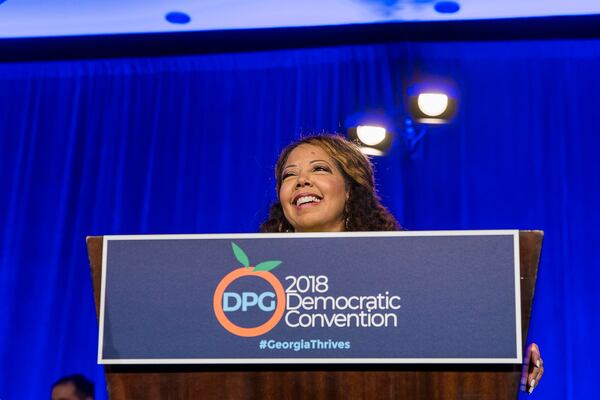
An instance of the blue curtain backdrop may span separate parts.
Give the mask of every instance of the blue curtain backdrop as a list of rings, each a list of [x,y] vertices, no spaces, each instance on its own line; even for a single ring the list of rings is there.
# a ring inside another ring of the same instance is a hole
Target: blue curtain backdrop
[[[0,350],[0,399],[47,397],[51,383],[60,376],[80,371],[104,386],[101,369],[96,366],[97,328],[85,242],[85,235],[165,233],[255,232],[274,196],[272,169],[280,148],[303,133],[341,130],[346,116],[368,109],[403,110],[405,89],[413,78],[424,75],[452,77],[460,91],[459,116],[448,126],[432,128],[413,153],[398,139],[389,156],[376,160],[378,186],[384,201],[407,229],[543,229],[546,233],[529,337],[541,345],[547,372],[533,398],[554,399],[596,398],[594,359],[598,357],[600,272],[598,266],[600,184],[597,154],[599,147],[600,41],[548,41],[540,42],[450,43],[414,43],[187,57],[0,64]],[[100,386],[99,398],[106,396]]]

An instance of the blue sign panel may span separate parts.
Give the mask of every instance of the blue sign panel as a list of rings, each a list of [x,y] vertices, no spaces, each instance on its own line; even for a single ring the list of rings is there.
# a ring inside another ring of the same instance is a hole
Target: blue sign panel
[[[449,231],[445,232],[382,232],[299,234],[177,235],[159,236],[104,236],[99,354],[99,362],[107,364],[234,363],[521,363],[521,346],[518,231]]]

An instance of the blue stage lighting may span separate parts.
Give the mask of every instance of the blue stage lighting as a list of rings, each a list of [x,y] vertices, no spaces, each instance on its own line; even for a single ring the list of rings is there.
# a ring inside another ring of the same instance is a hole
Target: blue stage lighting
[[[169,22],[175,24],[186,24],[190,22],[191,21],[191,17],[187,14],[183,12],[170,12],[165,15],[165,19]]]
[[[451,1],[441,1],[437,3],[436,3],[434,7],[435,9],[438,13],[447,14],[455,13],[459,11],[460,10],[460,6],[457,2]]]

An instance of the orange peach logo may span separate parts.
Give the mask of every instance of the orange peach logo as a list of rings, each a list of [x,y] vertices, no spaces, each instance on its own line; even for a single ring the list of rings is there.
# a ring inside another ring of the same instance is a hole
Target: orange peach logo
[[[216,318],[223,327],[232,334],[243,337],[254,337],[262,335],[274,328],[281,319],[284,313],[286,305],[284,289],[278,278],[270,272],[282,263],[274,260],[261,262],[255,266],[250,265],[249,258],[239,246],[232,242],[232,249],[236,258],[243,266],[228,273],[218,284],[213,297],[213,306]],[[271,317],[265,322],[255,327],[242,327],[235,324],[228,318],[227,313],[238,311],[244,312],[255,307],[263,312],[272,313]],[[228,287],[237,280],[246,277],[255,277],[263,279],[273,288],[273,292],[267,291],[260,293],[250,291],[239,293],[227,291]]]

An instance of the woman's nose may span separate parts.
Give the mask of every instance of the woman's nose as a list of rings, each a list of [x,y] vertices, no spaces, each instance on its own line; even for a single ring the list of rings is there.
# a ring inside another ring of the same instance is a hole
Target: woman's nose
[[[308,176],[305,175],[307,174],[302,174],[302,173],[298,175],[297,184],[296,182],[296,187],[311,186],[312,184]]]

